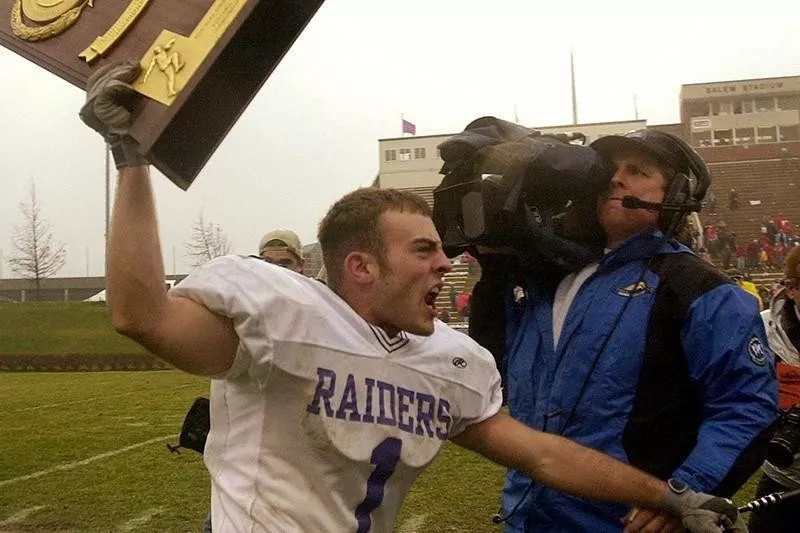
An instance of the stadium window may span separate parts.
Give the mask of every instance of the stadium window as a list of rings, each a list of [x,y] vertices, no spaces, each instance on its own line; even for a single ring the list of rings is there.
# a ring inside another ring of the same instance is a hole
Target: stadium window
[[[423,146],[422,148],[415,148],[414,151],[414,159],[424,159],[426,156],[426,150]]]
[[[757,112],[773,111],[775,108],[775,97],[762,97],[755,99],[755,108]]]
[[[404,149],[399,149],[399,160],[403,161],[407,161],[412,159],[412,152],[410,148],[402,148]]]
[[[735,131],[735,135],[734,140],[736,145],[743,144],[751,144],[755,143],[755,133],[754,128],[737,128]]]
[[[777,98],[777,109],[782,110],[796,110],[800,109],[800,96],[785,96]]]
[[[727,146],[733,144],[733,133],[731,129],[725,130],[714,130],[713,137],[713,146]]]
[[[753,103],[753,99],[748,99],[746,100],[742,100],[741,103],[741,107],[742,111],[740,111],[744,114],[752,113],[754,109]]]
[[[770,127],[759,127],[757,131],[757,143],[770,143],[776,141],[776,126]]]
[[[385,150],[385,161],[394,161],[397,159],[396,150],[391,149],[393,150]]]
[[[700,147],[709,147],[712,145],[711,138],[711,131],[705,131],[703,132],[692,133],[692,139],[695,146]]]
[[[709,108],[709,102],[705,101],[700,102],[691,102],[686,104],[687,113],[690,118],[695,117],[706,117],[710,115]]]
[[[780,126],[779,131],[780,141],[784,142],[789,141],[796,141],[800,140],[800,126],[795,125],[793,126]]]
[[[727,115],[732,114],[732,103],[729,101],[719,101],[713,103],[712,108],[714,115]]]

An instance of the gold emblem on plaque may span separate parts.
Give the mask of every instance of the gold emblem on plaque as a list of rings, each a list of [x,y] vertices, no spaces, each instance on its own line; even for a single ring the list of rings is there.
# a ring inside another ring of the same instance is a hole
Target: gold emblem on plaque
[[[150,0],[131,0],[125,10],[114,23],[103,35],[96,37],[92,43],[78,55],[88,63],[92,62],[105,54],[124,34],[134,23],[147,5]]]
[[[14,0],[11,13],[10,23],[12,31],[16,37],[28,41],[40,41],[54,37],[64,32],[76,22],[86,6],[93,7],[93,0]],[[23,12],[26,18],[41,25],[28,25],[23,19]]]
[[[141,60],[142,74],[134,85],[136,91],[166,105],[170,105],[179,94],[182,88],[200,66],[220,38],[246,4],[248,0],[214,0],[202,19],[188,37],[163,29]]]
[[[156,45],[153,49],[153,56],[141,82],[144,85],[153,71],[156,67],[166,78],[168,96],[173,97],[177,95],[176,84],[176,78],[178,74],[185,66],[185,62],[181,57],[179,52],[172,50],[176,40],[173,38],[163,45]]]

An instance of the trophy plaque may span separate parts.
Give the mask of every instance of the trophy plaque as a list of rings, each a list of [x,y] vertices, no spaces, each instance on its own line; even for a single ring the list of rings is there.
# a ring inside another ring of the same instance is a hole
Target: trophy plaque
[[[243,111],[316,12],[323,0],[0,0],[0,44],[82,89],[94,69],[109,62],[132,59],[140,60],[142,72],[133,87],[144,96],[135,110],[131,134],[139,144],[139,150],[157,168],[182,189],[188,188]]]

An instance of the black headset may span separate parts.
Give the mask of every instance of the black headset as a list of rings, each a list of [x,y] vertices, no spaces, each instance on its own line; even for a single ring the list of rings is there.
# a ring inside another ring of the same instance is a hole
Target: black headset
[[[710,172],[706,163],[692,147],[682,139],[672,134],[655,130],[649,130],[647,134],[662,136],[668,138],[680,152],[681,157],[687,165],[686,172],[677,171],[672,180],[665,194],[659,219],[659,227],[667,233],[672,233],[689,212],[700,211],[703,200],[711,182]]]

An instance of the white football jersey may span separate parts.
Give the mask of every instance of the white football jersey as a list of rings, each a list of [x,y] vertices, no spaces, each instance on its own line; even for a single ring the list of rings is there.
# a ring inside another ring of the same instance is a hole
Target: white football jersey
[[[356,314],[349,305],[322,283],[253,258],[227,256],[208,263],[171,290],[172,294],[193,299],[219,314],[232,318],[240,341],[233,366],[223,375],[214,377],[211,387],[211,425],[204,456],[212,481],[212,517],[214,533],[358,532],[390,533],[398,510],[412,482],[435,457],[449,437],[497,413],[501,405],[500,376],[490,354],[466,336],[437,321],[434,334],[426,337],[400,333],[394,339]]]

